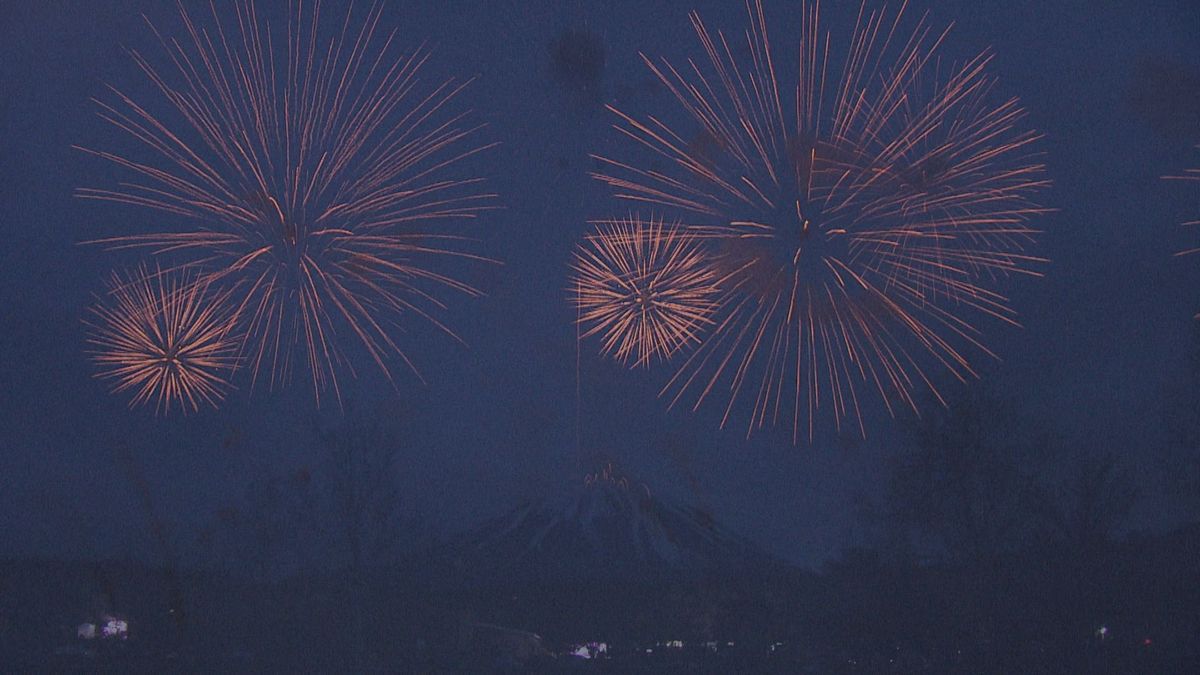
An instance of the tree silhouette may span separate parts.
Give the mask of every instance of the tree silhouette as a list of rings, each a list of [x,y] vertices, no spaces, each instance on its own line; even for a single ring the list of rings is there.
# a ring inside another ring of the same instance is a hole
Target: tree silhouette
[[[317,431],[321,445],[327,451],[325,467],[333,531],[345,547],[354,636],[354,670],[360,672],[380,665],[368,660],[365,650],[367,626],[364,615],[367,599],[365,595],[370,570],[395,560],[404,538],[415,536],[418,531],[415,518],[405,518],[402,507],[403,501],[397,481],[398,464],[402,445],[400,428],[394,411],[382,407],[369,414],[349,410],[340,426]]]
[[[1032,507],[1044,531],[1053,540],[1064,543],[1083,556],[1098,553],[1111,542],[1117,528],[1129,514],[1137,500],[1137,490],[1129,479],[1119,468],[1115,456],[1107,453],[1095,458],[1083,458],[1077,461],[1066,479],[1058,481],[1046,480],[1032,489]]]
[[[1167,490],[1184,517],[1190,520],[1200,519],[1200,326],[1194,328],[1185,367],[1166,387],[1165,398],[1164,420],[1168,441],[1160,454],[1160,461]]]
[[[1019,466],[1021,447],[1014,431],[1019,423],[1013,403],[985,386],[975,386],[950,402],[946,407],[930,406],[930,412],[911,426],[912,447],[894,459],[887,483],[883,517],[897,534],[920,553],[940,555],[956,562],[968,562],[1009,548],[1016,543],[1026,518],[1022,498],[1028,480]]]

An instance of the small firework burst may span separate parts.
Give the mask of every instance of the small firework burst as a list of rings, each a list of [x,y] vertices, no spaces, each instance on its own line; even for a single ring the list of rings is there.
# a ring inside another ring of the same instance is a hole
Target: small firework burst
[[[647,366],[655,359],[667,359],[699,339],[699,334],[710,321],[718,291],[717,271],[706,259],[696,239],[675,227],[664,226],[662,219],[644,221],[637,215],[626,219],[605,222],[577,249],[573,266],[575,273],[571,289],[579,310],[579,323],[585,327],[582,338],[603,334],[603,351],[626,365]]]
[[[229,305],[229,293],[212,293],[207,283],[182,270],[150,270],[144,266],[124,275],[114,272],[110,278],[108,292],[90,311],[91,315],[85,322],[89,329],[90,356],[98,369],[97,377],[112,382],[113,393],[132,394],[130,408],[153,402],[157,413],[169,413],[175,405],[184,411],[198,411],[201,405],[216,406],[229,388],[229,376],[237,365],[238,341],[234,334],[237,319]]]

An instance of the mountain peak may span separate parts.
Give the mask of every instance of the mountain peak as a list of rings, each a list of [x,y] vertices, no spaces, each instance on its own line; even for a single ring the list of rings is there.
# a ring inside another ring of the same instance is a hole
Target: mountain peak
[[[588,487],[605,488],[605,487],[644,493],[644,496],[648,498],[652,497],[649,487],[644,483],[637,482],[617,469],[612,461],[607,461],[599,471],[586,474],[584,478],[584,484]]]
[[[525,502],[504,515],[485,522],[448,547],[451,564],[461,575],[483,581],[576,581],[594,578],[664,578],[695,577],[770,564],[771,558],[749,542],[722,529],[710,515],[699,508],[669,504],[654,497],[648,487],[619,472],[609,462],[598,472],[587,474],[581,485],[558,497],[546,497]]]

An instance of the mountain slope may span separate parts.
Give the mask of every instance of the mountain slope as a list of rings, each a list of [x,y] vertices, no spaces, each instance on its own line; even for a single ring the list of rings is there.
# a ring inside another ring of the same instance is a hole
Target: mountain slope
[[[592,578],[676,578],[728,573],[771,565],[772,559],[752,544],[721,529],[707,514],[696,508],[673,506],[651,496],[647,488],[614,477],[608,468],[568,494],[523,503],[505,515],[486,522],[450,545],[441,557],[454,573],[480,581],[574,581]]]

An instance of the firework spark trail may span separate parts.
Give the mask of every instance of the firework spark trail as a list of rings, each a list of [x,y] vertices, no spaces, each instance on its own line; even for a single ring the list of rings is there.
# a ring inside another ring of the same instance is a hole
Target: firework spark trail
[[[661,219],[642,220],[638,215],[626,219],[606,222],[577,249],[573,266],[575,272],[572,287],[579,312],[577,322],[586,328],[580,339],[603,334],[602,351],[631,366],[647,366],[656,358],[666,359],[699,340],[699,334],[711,321],[709,317],[716,308],[719,278],[694,238],[674,227],[665,227]]]
[[[1162,177],[1166,180],[1195,181],[1200,181],[1200,168],[1186,169],[1181,175],[1171,175]],[[1191,248],[1178,253],[1175,255],[1185,255],[1200,252],[1200,248]],[[1192,220],[1184,223],[1184,225],[1196,225],[1200,224],[1200,220]],[[1195,148],[1200,151],[1200,144]]]
[[[698,392],[695,407],[720,389],[728,395],[721,426],[728,422],[741,398],[752,400],[747,433],[786,418],[797,441],[805,418],[810,441],[818,408],[830,405],[837,429],[851,419],[865,437],[860,388],[876,390],[890,414],[898,404],[917,410],[916,388],[927,388],[939,397],[929,362],[960,380],[973,374],[966,352],[990,354],[971,315],[989,316],[1015,325],[1015,314],[992,284],[1015,273],[1034,274],[1042,259],[1025,252],[1038,235],[1027,221],[1045,211],[1031,200],[1048,182],[1034,146],[1040,136],[1021,128],[1025,113],[1015,98],[990,105],[994,80],[986,75],[990,52],[948,69],[936,55],[948,31],[936,32],[922,17],[909,37],[899,31],[904,8],[894,15],[862,5],[839,65],[832,34],[820,28],[818,5],[803,5],[794,96],[780,87],[761,0],[746,3],[751,25],[744,35],[745,57],[734,57],[737,41],[709,30],[696,12],[689,16],[706,58],[679,68],[666,59],[641,58],[679,106],[686,124],[651,115],[638,116],[610,106],[615,128],[641,155],[633,158],[594,156],[601,166],[592,176],[609,185],[619,199],[652,205],[713,248],[722,272],[722,294],[710,330],[662,391],[675,405],[687,392]]]
[[[1194,181],[1200,181],[1200,168],[1186,169],[1181,175],[1171,175],[1162,177],[1167,180]],[[1192,247],[1178,252],[1174,254],[1176,257],[1200,253],[1200,247]],[[1200,225],[1200,219],[1187,221],[1183,223],[1185,226]],[[1194,318],[1200,319],[1200,313],[1197,313]],[[1200,150],[1200,144],[1195,148]]]
[[[481,178],[449,177],[447,169],[495,145],[475,141],[482,126],[466,124],[466,113],[453,113],[447,108],[469,82],[450,81],[424,88],[419,77],[430,53],[422,46],[406,57],[395,56],[396,33],[379,29],[382,7],[376,2],[357,23],[351,9],[330,36],[318,30],[321,4],[297,2],[290,7],[286,30],[275,32],[251,1],[233,3],[231,10],[210,3],[211,26],[204,26],[180,3],[185,38],[171,38],[149,24],[170,64],[163,67],[133,50],[130,57],[153,86],[162,114],[112,86],[110,102],[97,100],[101,117],[134,141],[145,158],[79,147],[133,174],[116,188],[80,188],[79,196],[146,208],[179,217],[181,229],[96,240],[111,249],[137,248],[183,259],[178,265],[203,269],[202,282],[229,286],[246,326],[245,352],[255,380],[268,372],[271,386],[291,379],[294,349],[311,375],[316,400],[330,386],[339,399],[337,371],[355,372],[339,339],[348,332],[391,381],[394,356],[420,376],[394,337],[404,315],[416,315],[457,340],[457,336],[435,316],[447,307],[437,295],[441,290],[477,296],[480,291],[439,269],[439,260],[486,260],[465,249],[465,237],[429,229],[440,222],[474,218],[494,206],[494,194],[484,191]],[[220,16],[235,16],[231,27]]]
[[[156,412],[169,413],[173,405],[196,411],[204,404],[215,407],[229,388],[229,377],[237,365],[238,340],[235,336],[236,318],[231,306],[228,292],[211,292],[207,283],[197,282],[196,275],[177,270],[148,269],[142,267],[125,275],[112,273],[107,296],[91,309],[91,316],[87,321],[92,360],[98,366],[98,378],[112,381],[113,393],[132,393],[130,408],[154,402]]]

